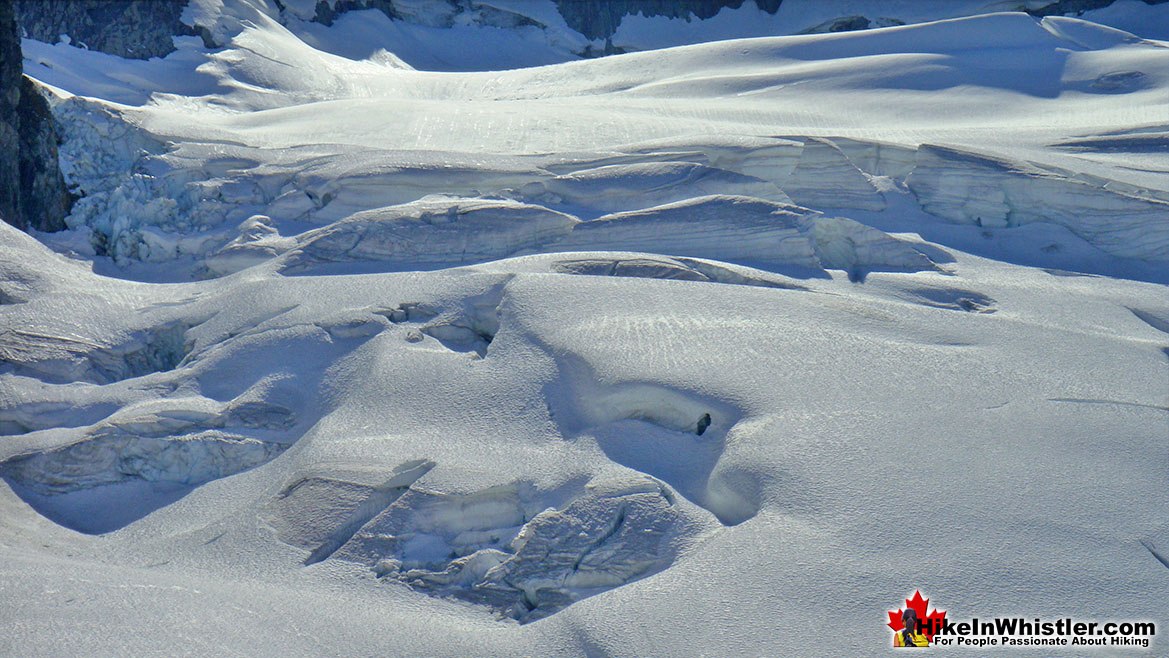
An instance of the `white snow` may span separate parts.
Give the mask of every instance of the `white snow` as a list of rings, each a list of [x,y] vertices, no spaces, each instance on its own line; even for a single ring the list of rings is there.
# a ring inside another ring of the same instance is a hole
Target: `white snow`
[[[481,2],[483,22],[522,14],[544,28],[444,24],[427,2],[404,3],[436,26],[399,24],[352,11],[330,27],[276,22],[277,8],[264,0],[196,0],[184,20],[211,27],[224,46],[210,51],[187,39],[172,56],[141,63],[27,40],[25,70],[52,93],[67,181],[82,195],[63,234],[25,235],[0,222],[0,610],[2,655],[875,655],[891,644],[884,616],[917,588],[957,618],[1011,616],[1169,621],[1169,573],[1155,551],[1168,551],[1169,170],[1163,161],[1169,48],[1093,22],[1002,13],[845,34],[749,38],[513,70],[532,42],[570,52],[545,3]],[[981,3],[848,2],[783,4],[811,26],[848,13],[925,21]],[[759,12],[748,6],[687,29],[740,38]],[[626,19],[619,35],[655,35],[650,19]],[[305,19],[311,2],[284,2],[286,10]],[[497,40],[511,49],[467,62]],[[564,61],[537,49],[524,63]]]

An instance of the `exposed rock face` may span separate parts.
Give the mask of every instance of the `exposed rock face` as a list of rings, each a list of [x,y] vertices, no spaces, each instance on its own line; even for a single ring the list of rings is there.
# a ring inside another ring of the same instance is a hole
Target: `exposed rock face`
[[[753,2],[769,13],[775,13],[783,0],[552,0],[568,27],[590,40],[603,42],[603,46],[591,44],[576,53],[587,58],[625,52],[609,41],[626,15],[640,14],[647,17],[660,16],[686,20],[711,18],[725,7],[735,9]],[[330,25],[344,12],[362,9],[376,9],[395,20],[435,27],[448,27],[469,22],[478,25],[503,28],[512,28],[528,26],[543,27],[538,19],[476,0],[449,0],[423,5],[407,0],[317,0],[314,14],[306,10],[298,10],[290,3],[285,3],[283,12]]]
[[[57,231],[65,228],[64,219],[68,214],[74,200],[68,191],[58,163],[58,138],[49,106],[31,79],[24,77],[21,86],[20,99],[17,111],[19,120],[21,209],[27,226],[44,231]]]
[[[1039,17],[1057,15],[1079,15],[1086,11],[1111,6],[1116,0],[1056,0],[1042,7],[1021,9],[1031,15]],[[1154,5],[1169,2],[1169,0],[1143,0],[1144,4]]]
[[[0,217],[12,224],[22,228],[23,218],[20,212],[19,193],[19,138],[17,112],[21,90],[21,52],[11,4],[0,3]]]
[[[53,44],[66,35],[72,44],[124,57],[143,59],[166,55],[174,50],[172,37],[178,35],[200,35],[209,46],[219,45],[207,30],[183,24],[181,18],[190,0],[10,0],[24,36]],[[315,6],[302,0],[297,2],[277,0],[266,7],[279,14],[278,19],[299,18],[330,25],[341,15],[349,11],[367,9],[379,10],[392,19],[436,27],[448,27],[470,16],[473,23],[504,28],[539,26],[532,18],[469,0],[446,0],[446,8],[440,3],[422,5],[398,0],[317,0]],[[554,0],[569,27],[592,39],[606,40],[613,35],[624,16],[634,14],[688,19],[704,19],[712,17],[725,7],[736,8],[751,0]],[[753,0],[771,14],[777,10],[782,0]],[[587,55],[609,54],[617,51],[607,44],[606,49],[581,53]]]
[[[658,16],[688,19],[706,19],[712,17],[725,7],[738,8],[747,0],[554,0],[569,27],[581,33],[589,39],[607,39],[613,35],[624,16],[639,13],[647,17]],[[756,4],[763,10],[775,14],[783,0],[756,0]]]
[[[19,228],[52,231],[64,228],[64,219],[73,201],[66,188],[57,160],[57,137],[48,104],[36,88],[35,83],[22,75],[22,59],[13,6],[4,2],[0,6],[0,218]]]
[[[896,26],[905,24],[902,20],[887,18],[879,18],[872,20],[863,16],[856,15],[836,18],[800,32],[804,34],[833,33],[868,29],[873,28]]]
[[[606,41],[604,48],[596,49],[590,46],[582,55],[595,56],[622,52],[608,42],[625,16],[639,13],[647,17],[660,16],[690,20],[711,18],[723,8],[738,8],[750,0],[553,0],[567,25],[590,40]],[[329,25],[344,12],[360,9],[378,9],[392,19],[438,27],[450,27],[460,15],[473,14],[475,24],[506,28],[540,25],[530,18],[471,0],[445,0],[447,6],[427,5],[421,12],[416,4],[399,0],[318,0],[313,20]],[[759,7],[770,13],[776,13],[782,0],[754,0]]]
[[[193,35],[195,30],[179,21],[188,0],[14,0],[17,21],[26,37],[54,44],[64,35],[68,35],[70,43],[124,57],[142,59],[165,55],[175,50],[171,38],[176,35]]]

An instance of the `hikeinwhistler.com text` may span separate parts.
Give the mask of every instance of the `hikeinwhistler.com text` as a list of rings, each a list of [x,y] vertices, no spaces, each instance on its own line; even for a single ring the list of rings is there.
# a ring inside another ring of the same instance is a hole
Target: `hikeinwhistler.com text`
[[[1015,647],[1023,648],[1073,646],[1118,648],[1123,647],[1148,648],[1156,634],[1156,623],[1151,621],[1078,621],[1071,618],[1062,618],[1057,620],[1027,619],[1020,617],[1002,617],[988,620],[973,619],[965,621],[936,620],[922,621],[924,625],[934,632],[933,643],[940,647],[1004,648]]]

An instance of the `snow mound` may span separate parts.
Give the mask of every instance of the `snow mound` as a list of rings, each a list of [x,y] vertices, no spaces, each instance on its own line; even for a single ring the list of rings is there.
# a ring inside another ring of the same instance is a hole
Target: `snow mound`
[[[683,135],[616,146],[615,151],[628,154],[630,158],[654,158],[662,160],[672,159],[698,163],[779,184],[791,174],[798,161],[803,148],[803,140],[799,138],[782,138],[744,134],[704,134],[700,135]]]
[[[436,198],[365,213],[297,237],[297,248],[282,259],[282,270],[291,273],[318,272],[320,266],[331,263],[362,263],[382,271],[411,263],[435,266],[482,262],[534,252],[591,251],[637,252],[733,262],[761,263],[815,270],[840,269],[859,279],[871,271],[920,271],[937,269],[930,258],[907,243],[847,218],[825,217],[806,208],[745,196],[711,195],[631,212],[619,213],[584,222],[537,205],[508,201]],[[719,265],[674,262],[675,273],[690,272],[680,278],[715,280],[731,278]],[[620,265],[621,274],[635,271],[635,263]]]
[[[567,235],[578,221],[574,217],[539,206],[504,200],[486,200],[427,197],[417,202],[359,213],[347,219],[298,236],[296,251],[285,260],[284,269],[290,272],[303,272],[320,263],[373,261],[386,264],[447,265],[486,261],[538,249]]]
[[[702,259],[688,258],[675,258],[632,253],[626,254],[606,252],[602,253],[585,253],[578,256],[555,256],[541,260],[549,270],[557,273],[579,275],[647,278],[717,283],[775,288],[803,289],[789,278],[752,268]],[[522,265],[514,259],[500,262],[497,267],[513,270],[536,263],[536,259],[530,258]]]
[[[547,204],[561,203],[604,211],[625,210],[663,204],[711,194],[734,194],[759,197],[779,201],[790,201],[775,184],[750,176],[690,162],[651,162],[645,163],[608,165],[574,172],[556,177],[543,183],[536,183],[521,190],[526,199]]]
[[[760,506],[744,496],[747,487],[729,481],[719,465],[728,441],[732,441],[741,412],[726,404],[649,382],[624,382],[612,385],[601,384],[586,364],[567,358],[559,363],[570,395],[557,396],[553,401],[563,433],[579,441],[594,442],[609,459],[631,469],[662,480],[692,503],[710,512],[723,526],[734,526],[755,517]]]
[[[175,369],[183,361],[189,350],[185,337],[190,325],[180,320],[139,332],[120,344],[109,346],[95,343],[83,338],[24,329],[12,328],[0,331],[0,371],[39,378],[52,383],[85,382],[102,384]]]
[[[570,236],[555,245],[557,249],[577,251],[638,251],[725,261],[752,262],[801,267],[812,270],[841,269],[858,278],[872,270],[916,271],[933,270],[937,267],[929,258],[909,244],[847,218],[826,217],[805,208],[750,197],[713,195],[643,210],[613,214],[577,225]]]
[[[2,470],[4,477],[35,492],[43,494],[60,494],[139,479],[149,482],[164,482],[193,486],[243,471],[269,461],[284,450],[286,446],[213,430],[205,430],[190,434],[173,434],[161,437],[145,436],[117,431],[101,432],[82,442],[48,452],[11,459],[3,463]]]

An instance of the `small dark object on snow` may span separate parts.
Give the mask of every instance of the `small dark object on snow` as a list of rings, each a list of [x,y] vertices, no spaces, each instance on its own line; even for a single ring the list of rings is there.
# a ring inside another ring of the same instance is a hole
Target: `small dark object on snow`
[[[701,436],[708,429],[712,421],[711,417],[709,413],[704,413],[697,422],[696,435]]]

